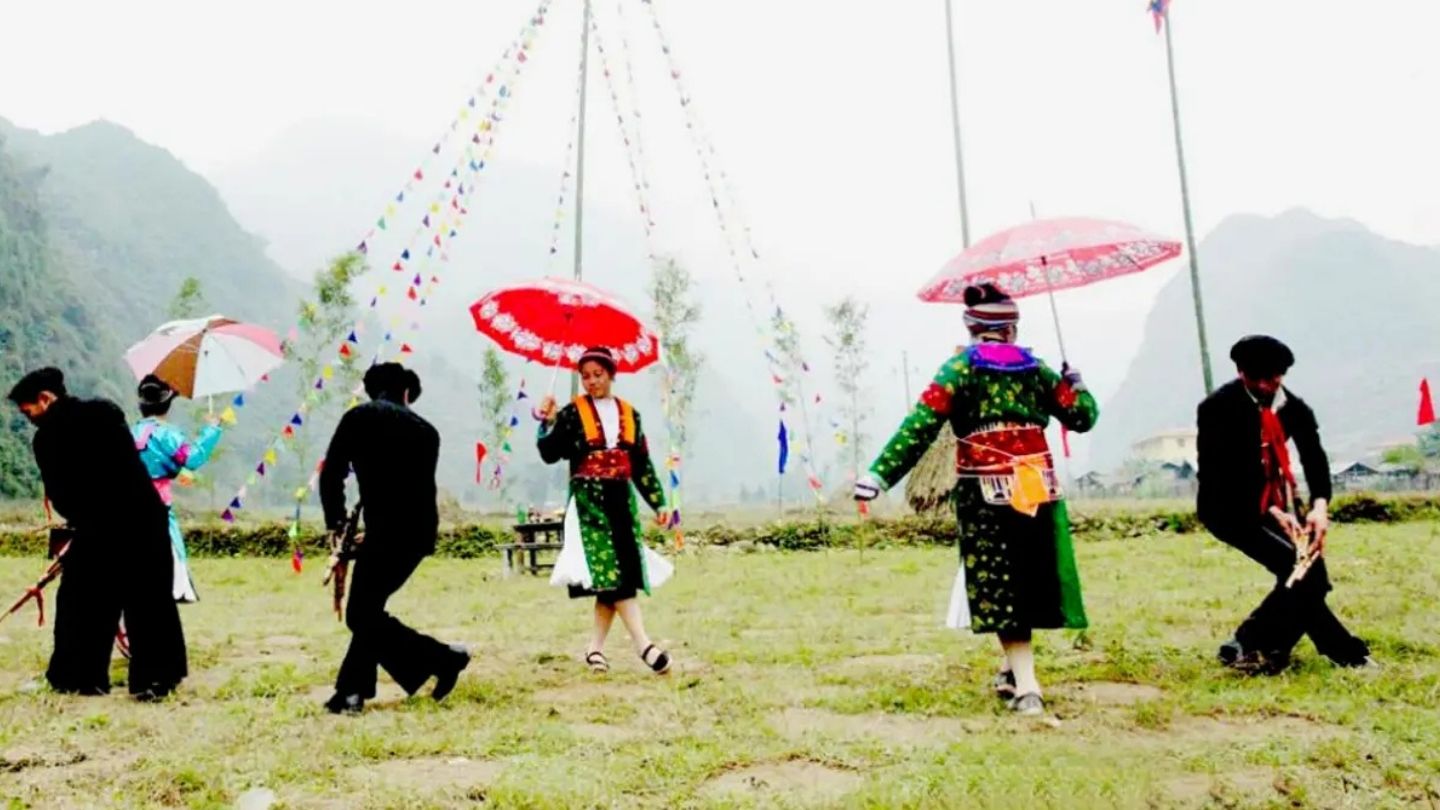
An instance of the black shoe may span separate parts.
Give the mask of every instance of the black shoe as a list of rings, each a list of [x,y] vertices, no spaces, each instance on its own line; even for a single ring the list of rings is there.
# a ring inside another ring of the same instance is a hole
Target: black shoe
[[[1246,651],[1238,642],[1232,639],[1221,646],[1218,657],[1222,664],[1239,672],[1252,675],[1273,675],[1278,674],[1288,668],[1290,661],[1289,654],[1277,651]]]
[[[1232,638],[1223,643],[1220,647],[1218,653],[1218,658],[1221,663],[1228,667],[1235,667],[1237,663],[1244,655],[1244,650],[1241,644],[1236,639]]]
[[[341,695],[337,693],[324,704],[327,711],[333,714],[359,715],[363,711],[364,699],[358,695]]]
[[[460,674],[469,665],[471,658],[467,649],[459,645],[451,645],[450,649],[455,653],[456,657],[452,667],[441,671],[436,674],[436,682],[432,692],[432,698],[437,701],[442,700],[452,692],[456,685]]]
[[[160,701],[172,694],[175,688],[175,684],[153,684],[134,694],[135,701],[144,702],[155,702]]]

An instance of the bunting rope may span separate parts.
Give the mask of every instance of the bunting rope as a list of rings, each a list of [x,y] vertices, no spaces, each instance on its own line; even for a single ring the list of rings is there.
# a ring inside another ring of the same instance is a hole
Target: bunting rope
[[[632,95],[632,113],[627,121],[626,108],[622,103],[598,20],[598,15],[591,15],[591,27],[611,107],[625,150],[632,188],[643,224],[648,261],[653,268],[659,260],[659,252],[656,247],[653,211],[649,198],[638,108]],[[670,507],[666,522],[673,535],[675,548],[683,548],[681,471],[682,453],[677,444],[673,400],[675,384],[675,373],[662,350],[660,359],[662,416],[666,427],[667,451],[665,459],[666,479]],[[617,19],[623,19],[623,2],[617,5]],[[628,44],[624,44],[626,67],[629,73]],[[663,346],[665,337],[662,333],[659,337]],[[624,43],[623,30],[618,33]],[[633,72],[630,86],[633,94]]]
[[[592,14],[590,25],[611,107],[624,147],[633,190],[645,233],[649,261],[654,262],[657,257],[654,241],[654,222],[649,203],[642,165],[636,153],[638,140],[632,133],[631,122],[627,120],[624,106],[621,101],[604,42],[597,15]],[[638,130],[638,120],[634,120],[634,128]]]
[[[457,237],[470,210],[459,202],[476,191],[481,173],[493,155],[494,136],[504,118],[501,114],[508,105],[534,42],[534,28],[528,26],[521,36],[501,57],[502,75],[497,80],[493,71],[487,79],[487,84],[498,84],[490,109],[476,127],[476,131],[444,183],[434,194],[416,230],[417,234],[435,230],[414,279],[408,283],[407,298],[416,310],[426,305],[429,295],[440,282],[438,267],[430,276],[430,281],[421,287],[425,271],[430,270],[438,250],[441,263],[448,264],[449,258],[445,248]],[[416,311],[409,323],[407,335],[399,341],[394,340],[394,333],[404,321],[404,315],[392,315],[390,325],[372,357],[372,364],[380,358],[388,344],[399,342],[394,359],[402,359],[412,354],[419,330],[421,313]],[[297,536],[302,504],[317,487],[320,466],[305,485],[295,493],[297,506],[292,527],[292,536]],[[362,385],[357,385],[352,392],[351,408],[357,404]],[[405,267],[398,261],[392,269],[405,272]],[[446,196],[450,197],[448,211],[442,206]],[[460,177],[460,168],[469,169],[464,179]],[[402,259],[409,259],[408,246],[402,253]],[[485,150],[477,155],[475,146]],[[372,297],[371,308],[376,306],[376,299]],[[543,16],[538,16],[531,21],[543,20]],[[467,106],[473,107],[474,97]]]
[[[378,232],[389,229],[387,219],[398,215],[398,208],[425,178],[425,172],[459,129],[461,122],[469,120],[479,98],[489,96],[489,87],[495,86],[490,112],[480,120],[461,160],[467,163],[473,175],[484,168],[484,156],[477,161],[473,146],[477,144],[493,144],[493,132],[500,120],[504,102],[510,97],[509,83],[518,76],[543,25],[551,0],[543,0],[515,40],[452,121],[450,125],[379,218],[357,245],[356,252],[368,257],[370,242]],[[232,524],[248,495],[248,490],[277,465],[286,441],[294,438],[296,429],[303,427],[310,408],[318,402],[326,383],[335,377],[334,363],[326,363],[306,396],[278,436],[270,441],[259,462],[222,513],[221,519]],[[458,203],[465,193],[462,183],[454,192],[450,203],[458,215],[454,224],[439,216],[439,207],[458,176],[458,167],[438,192],[391,269],[404,273],[420,235],[431,229],[436,229],[433,246],[426,251],[426,260],[446,244],[443,233],[452,239],[458,234],[459,218],[469,211]],[[367,317],[363,313],[337,349],[338,363],[352,364]],[[298,533],[299,506],[314,489],[324,462],[321,458],[304,486],[296,489],[297,515],[291,526],[292,537]],[[423,276],[418,273],[408,286],[407,299],[419,301]],[[371,299],[369,309],[374,310],[389,287],[381,282]],[[244,407],[244,393],[237,395],[226,410],[233,417],[233,408]],[[388,343],[398,322],[392,318],[391,329],[386,331],[384,343]],[[359,386],[351,392],[350,407],[358,403]],[[403,341],[399,353],[404,356],[413,350]],[[314,314],[313,307],[302,312],[302,322]],[[438,280],[438,273],[425,289],[429,291]],[[449,230],[439,231],[435,225],[442,225]],[[296,335],[299,329],[292,326],[291,335]],[[418,318],[411,325],[418,329]]]
[[[787,379],[792,381],[792,398],[797,400],[801,413],[803,443],[797,448],[807,475],[807,482],[818,502],[823,502],[823,485],[817,473],[809,449],[813,445],[803,382],[794,378],[801,373],[809,374],[809,366],[801,354],[793,358],[780,358],[769,349],[771,345],[779,347],[777,335],[765,333],[757,315],[741,260],[741,248],[755,261],[760,260],[748,225],[735,209],[733,193],[728,198],[721,192],[721,185],[729,185],[728,177],[719,166],[718,155],[705,131],[684,81],[682,72],[653,0],[640,0],[648,11],[652,26],[667,64],[672,82],[710,199],[712,209],[729,254],[731,266],[741,288],[749,318],[757,332],[761,348],[768,361],[779,405],[782,436],[787,433],[785,425]],[[778,304],[772,284],[767,281],[765,286],[778,321],[798,338],[798,332]],[[788,455],[788,446],[782,438],[782,458]],[[730,223],[726,211],[738,221],[734,227]]]

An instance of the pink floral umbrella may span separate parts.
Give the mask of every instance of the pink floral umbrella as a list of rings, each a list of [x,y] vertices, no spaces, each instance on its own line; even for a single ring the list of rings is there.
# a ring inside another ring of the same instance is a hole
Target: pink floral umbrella
[[[1125,223],[1087,218],[1060,218],[1031,221],[993,234],[951,259],[917,294],[927,302],[963,303],[964,289],[987,281],[1015,299],[1042,294],[1049,295],[1062,357],[1066,354],[1053,298],[1054,291],[1074,288],[1145,270],[1181,254],[1181,244]]]
[[[1084,286],[1118,276],[1140,272],[1181,254],[1181,243],[1148,233],[1129,224],[1095,219],[1063,218],[1032,221],[991,235],[950,260],[919,292],[920,299],[931,302],[963,302],[964,288],[988,281],[1009,295],[1018,298]]]

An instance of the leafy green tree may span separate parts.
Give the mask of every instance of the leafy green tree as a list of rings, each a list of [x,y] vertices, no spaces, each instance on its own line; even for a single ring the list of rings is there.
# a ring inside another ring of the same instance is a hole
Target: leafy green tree
[[[369,270],[364,259],[358,252],[349,252],[339,256],[314,274],[311,291],[299,304],[300,325],[294,341],[285,342],[286,359],[298,369],[297,394],[306,407],[303,422],[325,424],[336,419],[363,377],[364,371],[354,350],[341,355],[339,349],[355,326],[355,300],[351,291],[352,284]],[[312,473],[326,437],[312,427],[297,429],[289,442],[290,456],[294,459],[292,491],[304,485]]]
[[[490,457],[499,457],[507,432],[512,400],[509,376],[498,351],[491,345],[484,353],[478,388],[479,392],[481,418],[484,429],[483,440],[489,445]],[[507,500],[511,476],[501,475],[498,497],[502,503]]]
[[[702,309],[696,297],[694,279],[690,271],[671,258],[665,258],[654,265],[648,291],[654,314],[655,324],[660,332],[669,426],[673,446],[683,456],[688,448],[690,419],[695,401],[700,372],[705,360],[704,355],[691,346],[692,331],[702,316]]]
[[[861,405],[863,387],[862,378],[868,366],[866,339],[866,323],[868,316],[868,306],[862,305],[852,297],[846,297],[825,311],[831,330],[825,341],[833,353],[834,371],[837,388],[842,396],[839,405],[845,447],[848,451],[847,472],[853,481],[864,462],[864,447],[867,437],[864,432],[864,410]]]
[[[193,276],[188,276],[181,283],[179,290],[167,308],[167,313],[169,317],[176,320],[202,317],[207,314],[208,304],[204,296],[201,281]]]

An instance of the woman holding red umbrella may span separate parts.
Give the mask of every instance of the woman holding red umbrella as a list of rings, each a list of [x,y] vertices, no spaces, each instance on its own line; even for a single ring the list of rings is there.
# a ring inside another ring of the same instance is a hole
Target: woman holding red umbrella
[[[617,613],[625,625],[642,661],[659,675],[668,671],[672,662],[668,653],[652,642],[646,632],[637,597],[668,577],[669,565],[644,546],[633,487],[656,513],[659,526],[666,523],[664,491],[651,460],[639,412],[611,393],[617,366],[615,355],[606,347],[593,347],[585,350],[576,364],[585,392],[560,409],[551,395],[544,399],[537,414],[542,421],[536,443],[542,459],[549,465],[565,459],[570,467],[570,495],[565,522],[564,545],[552,576],[552,584],[567,585],[572,598],[594,597],[594,630],[584,659],[594,673],[607,673],[610,665],[604,654],[605,641]]]

